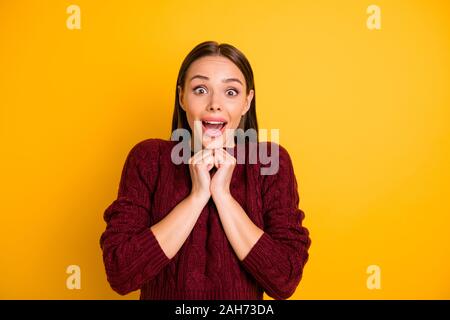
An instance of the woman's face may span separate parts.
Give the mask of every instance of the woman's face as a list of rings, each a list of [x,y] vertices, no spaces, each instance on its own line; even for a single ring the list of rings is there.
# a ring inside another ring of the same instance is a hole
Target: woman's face
[[[236,128],[238,128],[241,118],[249,109],[251,101],[255,93],[252,89],[247,96],[246,92],[246,86],[245,77],[239,69],[233,62],[226,58],[221,56],[207,56],[198,59],[191,64],[187,71],[185,79],[184,88],[178,87],[180,104],[183,109],[186,113],[188,122],[194,134],[194,139],[201,139],[202,146],[205,148],[218,148],[234,145],[233,133]]]

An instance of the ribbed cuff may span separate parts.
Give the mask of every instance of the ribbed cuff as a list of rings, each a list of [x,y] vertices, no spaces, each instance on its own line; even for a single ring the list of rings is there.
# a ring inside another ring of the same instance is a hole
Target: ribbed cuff
[[[111,285],[124,292],[134,291],[140,287],[147,281],[155,277],[170,260],[165,254],[150,228],[133,238],[135,250],[135,254],[133,254],[134,261],[128,265],[126,269],[120,270],[117,273],[109,272],[109,278]]]
[[[162,248],[155,236],[152,230],[148,227],[148,232],[144,232],[137,237],[136,242],[137,240],[137,245],[141,253],[149,263],[152,267],[152,269],[159,270],[166,264],[170,261],[170,260],[162,249]]]
[[[252,275],[256,276],[267,269],[268,261],[271,261],[270,257],[273,255],[274,242],[268,234],[265,231],[262,235],[254,245],[242,262],[242,263],[248,270]]]

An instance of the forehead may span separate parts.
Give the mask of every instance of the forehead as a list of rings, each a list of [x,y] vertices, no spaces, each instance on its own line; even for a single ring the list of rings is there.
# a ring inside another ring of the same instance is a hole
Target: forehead
[[[232,61],[227,58],[220,56],[208,56],[197,59],[190,66],[187,72],[187,79],[193,75],[200,74],[208,77],[211,79],[215,78],[232,77],[238,78],[244,81],[244,76],[240,70]]]

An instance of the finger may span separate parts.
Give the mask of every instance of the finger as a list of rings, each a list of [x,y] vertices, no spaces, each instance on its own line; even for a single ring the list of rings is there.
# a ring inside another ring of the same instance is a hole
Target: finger
[[[236,157],[231,154],[226,150],[224,148],[223,152],[224,150],[224,154],[227,160],[228,158],[232,163],[236,163],[237,161]]]
[[[204,158],[196,164],[206,167],[208,171],[211,170],[214,165],[214,160],[213,155],[210,155]]]
[[[201,160],[199,161],[202,165],[206,166],[207,170],[210,171],[214,166],[214,158],[213,154],[211,154],[205,157]]]
[[[214,154],[214,163],[217,168],[221,168],[219,167],[225,162],[225,158],[223,153],[223,149],[215,149]]]
[[[206,166],[208,171],[210,171],[213,167],[214,169],[214,159],[212,156],[207,163]]]
[[[207,164],[214,163],[214,157],[211,153],[211,155],[209,155],[199,160],[198,163],[203,164]]]
[[[209,154],[213,151],[210,149],[202,148],[204,149],[201,149],[194,154],[193,157],[201,157],[203,155]]]
[[[229,152],[224,149],[219,149],[217,153],[221,156],[218,158],[223,160],[222,164],[232,164],[236,163],[236,158],[229,153]]]
[[[197,162],[189,166],[189,169],[191,173],[191,175],[194,174],[200,174],[198,173],[204,170],[201,168],[205,167],[209,172],[214,166],[214,159],[212,154],[210,155],[205,157],[201,159],[197,160]]]
[[[190,164],[194,164],[201,160],[201,159],[205,157],[213,154],[213,151],[209,149],[202,149],[192,156],[189,161]]]

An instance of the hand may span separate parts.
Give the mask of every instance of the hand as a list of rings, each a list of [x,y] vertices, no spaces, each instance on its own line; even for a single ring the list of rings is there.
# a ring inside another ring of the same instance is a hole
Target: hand
[[[189,167],[192,183],[191,196],[201,200],[207,202],[211,196],[210,187],[211,178],[209,172],[214,166],[214,158],[212,149],[202,149],[192,156],[189,160]]]
[[[236,158],[231,155],[225,150],[223,148],[214,149],[214,166],[218,168],[211,180],[210,187],[212,197],[217,199],[222,196],[226,196],[230,195],[230,185],[232,177],[233,172],[236,165]]]

